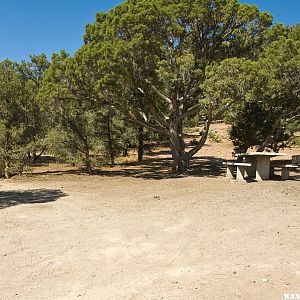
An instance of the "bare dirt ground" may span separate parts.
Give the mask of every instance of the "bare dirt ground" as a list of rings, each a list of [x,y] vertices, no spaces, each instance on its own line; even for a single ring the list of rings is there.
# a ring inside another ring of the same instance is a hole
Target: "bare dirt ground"
[[[72,167],[57,165],[36,168],[30,175],[0,181],[0,299],[183,299],[284,299],[283,292],[300,293],[300,173],[293,173],[292,179],[287,181],[273,180],[263,182],[239,183],[227,181],[220,166],[220,159],[231,158],[232,145],[225,139],[220,143],[210,142],[200,153],[189,176],[173,177],[168,174],[169,159],[165,148],[148,155],[144,166],[123,166],[101,169],[93,176],[87,176]],[[299,148],[283,151],[289,155],[299,153]]]

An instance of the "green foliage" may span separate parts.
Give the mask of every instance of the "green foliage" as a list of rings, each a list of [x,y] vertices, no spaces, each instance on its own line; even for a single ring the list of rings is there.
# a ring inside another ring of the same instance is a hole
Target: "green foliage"
[[[97,129],[101,136],[101,143],[102,147],[101,151],[107,161],[109,161],[112,166],[115,164],[115,160],[118,156],[122,155],[126,156],[128,152],[129,147],[137,147],[137,133],[133,125],[129,122],[128,122],[123,114],[113,106],[107,106],[102,109],[100,118],[97,123]]]
[[[31,56],[32,61],[29,63],[22,62],[20,65],[7,60],[0,63],[0,151],[1,169],[0,173],[6,177],[10,177],[12,173],[17,171],[21,172],[25,164],[29,163],[28,153],[42,130],[42,119],[40,115],[39,107],[36,101],[36,95],[43,70],[42,64],[46,68],[45,56]]]
[[[257,146],[260,151],[267,147],[276,150],[289,144],[290,137],[293,132],[291,125],[295,123],[299,119],[300,113],[299,109],[300,105],[300,45],[298,40],[294,40],[287,37],[281,37],[276,41],[267,46],[256,61],[236,58],[228,59],[207,69],[208,78],[203,85],[204,92],[207,98],[211,99],[216,103],[222,103],[231,107],[231,110],[225,114],[226,120],[233,125],[231,136],[236,147],[237,151],[245,151],[248,147]]]
[[[206,77],[206,67],[229,57],[256,57],[260,51],[277,33],[267,31],[272,22],[272,17],[269,13],[261,12],[253,5],[240,4],[238,0],[193,1],[187,0],[141,0],[137,1],[126,1],[109,12],[97,14],[96,22],[86,27],[85,46],[77,53],[84,58],[85,69],[89,70],[99,94],[106,95],[138,124],[161,135],[170,145],[174,161],[173,170],[180,171],[186,169],[190,158],[198,152],[205,142],[207,137],[210,123],[218,116],[223,107],[218,106],[209,99],[204,97],[200,84],[204,82]],[[197,115],[200,111],[205,124],[203,132],[194,148],[187,152],[183,137],[184,121]]]
[[[298,146],[299,148],[300,144],[300,136],[293,136],[291,140],[291,143],[294,145]]]
[[[86,57],[79,52],[72,59],[66,52],[62,51],[61,53],[53,55],[51,65],[45,76],[39,97],[42,106],[49,115],[49,119],[52,129],[49,133],[47,138],[50,145],[49,151],[68,162],[85,164],[89,172],[91,172],[92,165],[99,163],[96,159],[100,156],[104,156],[114,166],[116,156],[120,155],[127,148],[134,136],[130,123],[124,121],[124,115],[117,110],[104,92],[98,90],[99,81],[94,81],[89,69],[85,63]]]
[[[66,52],[61,51],[61,53],[53,55],[51,65],[46,73],[39,95],[39,100],[43,109],[48,115],[49,123],[52,128],[49,133],[47,138],[51,146],[50,151],[69,162],[83,162],[90,173],[91,171],[91,152],[93,149],[93,140],[96,133],[97,121],[100,113],[99,108],[94,106],[94,95],[87,74],[82,74],[78,61],[74,58],[70,58]]]
[[[46,114],[42,111],[37,99],[37,95],[41,86],[45,71],[49,68],[50,64],[45,54],[39,55],[30,55],[30,61],[28,62],[23,61],[19,64],[16,65],[17,71],[21,75],[22,79],[26,82],[31,94],[32,102],[32,110],[28,114],[28,118],[30,117],[29,123],[31,124],[31,128],[30,141],[27,147],[28,158],[31,163],[34,163],[39,156],[43,154],[43,153],[47,147],[45,136],[48,127]]]
[[[285,127],[283,123],[278,124],[274,130],[273,128],[275,121],[276,123],[275,117],[270,111],[264,110],[257,102],[250,102],[245,104],[243,110],[238,112],[237,118],[232,122],[232,126],[230,130],[230,137],[233,142],[235,152],[245,153],[249,147],[259,146],[259,145],[263,144],[267,136],[272,132],[272,136],[267,140],[265,147],[273,150],[277,152],[281,148],[283,148],[289,145],[291,141],[291,132]]]
[[[113,165],[117,156],[126,155],[130,147],[139,147],[139,157],[141,157],[144,138],[151,137],[169,143],[173,159],[173,170],[180,172],[188,169],[190,160],[206,142],[207,137],[216,142],[222,141],[217,132],[210,130],[211,122],[223,118],[233,125],[230,133],[237,152],[253,146],[263,149],[267,147],[276,150],[289,144],[292,133],[299,128],[300,86],[300,29],[299,24],[290,28],[277,23],[272,27],[272,16],[266,12],[260,12],[255,5],[240,4],[238,0],[134,0],[124,2],[108,13],[97,13],[95,24],[86,26],[85,45],[71,57],[64,51],[53,55],[51,66],[45,55],[31,56],[30,62],[15,63],[6,61],[0,63],[0,175],[8,177],[10,173],[20,171],[45,151],[71,163],[84,163],[90,173],[93,165],[100,163],[96,158],[103,157]],[[199,136],[188,148],[183,139],[190,126],[198,127],[199,123],[204,124]]]
[[[209,137],[212,141],[216,143],[220,143],[222,141],[221,137],[216,130],[210,130],[209,133]]]

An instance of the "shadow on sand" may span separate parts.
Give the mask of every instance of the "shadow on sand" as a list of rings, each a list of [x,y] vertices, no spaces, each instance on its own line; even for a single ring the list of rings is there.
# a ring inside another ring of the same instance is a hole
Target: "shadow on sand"
[[[208,177],[212,178],[221,176],[225,178],[226,170],[226,166],[222,165],[224,158],[212,156],[206,156],[194,157],[191,161],[190,169],[185,174],[175,174],[171,172],[172,166],[172,159],[169,150],[156,150],[147,154],[147,158],[141,163],[136,163],[134,162],[119,164],[113,167],[94,168],[91,175],[96,175],[106,177],[126,177],[141,178],[146,180],[151,179],[159,180],[164,179],[172,179],[181,178],[189,176],[198,177]],[[62,170],[58,164],[56,169],[44,171],[36,170],[28,176],[55,175],[89,175],[85,168],[80,168],[76,167],[66,170]],[[299,180],[299,176],[295,175],[291,176],[290,180]],[[280,177],[276,176],[270,179],[280,180]],[[247,182],[256,182],[254,179],[247,179]],[[288,161],[279,161],[283,163],[288,163]]]
[[[44,203],[51,202],[55,201],[61,197],[68,196],[60,190],[56,189],[33,189],[35,190],[7,191],[0,191],[0,209],[4,209],[9,207],[18,205],[23,204],[29,204]]]
[[[191,162],[191,166],[188,172],[184,174],[175,174],[171,172],[172,160],[171,158],[151,157],[145,160],[141,164],[135,163],[125,164],[121,164],[111,168],[107,167],[103,168],[95,168],[92,175],[111,177],[119,176],[126,177],[130,177],[146,179],[157,179],[157,180],[169,178],[180,178],[188,176],[203,177],[217,177],[224,174],[225,170],[222,164],[223,159],[217,157],[207,156],[205,157],[200,157],[194,158]],[[55,170],[38,172],[40,171],[35,172],[30,176],[49,175],[64,175],[66,174],[83,175],[87,174],[85,169],[80,169],[76,168],[71,170]]]

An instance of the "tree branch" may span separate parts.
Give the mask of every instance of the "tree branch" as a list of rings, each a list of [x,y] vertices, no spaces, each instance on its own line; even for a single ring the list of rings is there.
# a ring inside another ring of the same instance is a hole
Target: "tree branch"
[[[194,87],[190,89],[189,93],[188,93],[184,96],[180,97],[179,100],[180,102],[184,102],[184,99],[188,99],[192,97],[198,92],[200,91],[200,87],[199,87],[201,83],[201,81],[199,81],[199,83],[198,81]]]
[[[212,116],[212,120],[217,120],[223,113],[229,109],[229,108],[233,103],[234,102],[230,102],[226,104],[223,109],[222,109],[214,115]]]
[[[201,137],[197,145],[192,149],[188,152],[189,158],[191,158],[202,148],[206,141],[210,127],[212,120],[213,122],[212,115],[212,107],[210,107],[208,113],[207,118],[205,122],[204,127],[201,133]]]
[[[168,124],[167,124],[165,115],[157,108],[153,102],[154,101],[149,101],[148,103],[149,107],[149,111],[152,116],[153,116],[159,125],[165,128],[168,128]],[[138,87],[138,89],[146,98],[147,96],[146,94],[142,88]],[[156,91],[159,93],[160,93],[158,90]],[[156,89],[155,86],[154,88]],[[169,100],[171,101],[170,98]],[[162,96],[164,96],[163,94]]]
[[[128,112],[130,117],[131,117],[133,121],[142,126],[143,126],[151,131],[167,136],[168,136],[168,132],[165,130],[157,127],[150,124],[145,120],[142,120],[138,117],[131,111],[129,110]]]
[[[165,128],[168,128],[168,124],[167,124],[165,116],[157,109],[153,103],[149,103],[149,111],[151,114],[160,125],[161,126]]]
[[[149,86],[152,91],[153,91],[160,97],[164,100],[168,102],[170,104],[172,104],[172,100],[161,92],[155,87],[156,86],[152,84],[150,80],[146,79],[146,82]]]
[[[177,124],[187,117],[192,115],[196,113],[200,110],[200,104],[198,104],[194,106],[185,112],[178,116],[176,120],[176,124]]]

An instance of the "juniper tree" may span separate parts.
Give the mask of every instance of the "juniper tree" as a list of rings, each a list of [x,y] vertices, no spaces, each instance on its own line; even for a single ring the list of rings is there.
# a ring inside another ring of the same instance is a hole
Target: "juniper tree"
[[[169,142],[173,160],[173,170],[177,172],[185,171],[188,167],[191,158],[199,151],[206,141],[211,122],[219,116],[226,107],[215,106],[209,99],[205,98],[201,86],[205,82],[206,74],[206,67],[229,57],[252,57],[258,53],[269,33],[266,29],[272,24],[272,16],[268,13],[259,11],[256,6],[241,4],[236,0],[198,0],[194,1],[184,0],[128,0],[107,13],[98,13],[94,24],[86,26],[85,46],[80,50],[86,58],[85,62],[89,67],[90,73],[98,83],[98,92],[109,91],[112,99],[138,124],[160,135]],[[204,119],[204,125],[196,145],[189,150],[184,140],[184,121],[200,113]]]
[[[77,160],[83,161],[89,173],[92,169],[91,155],[94,133],[92,129],[95,127],[94,123],[97,117],[98,112],[93,105],[93,92],[87,76],[81,76],[80,69],[76,59],[70,57],[64,50],[57,54],[53,54],[51,65],[45,75],[39,95],[40,102],[45,112],[47,112],[51,129],[48,134],[48,139],[51,144],[51,148],[56,153],[73,162]]]
[[[37,95],[38,95],[45,72],[48,68],[50,64],[45,54],[40,55],[30,55],[30,61],[23,61],[19,64],[16,64],[16,68],[22,79],[22,80],[26,81],[27,85],[31,92],[32,98],[32,109],[30,113],[28,113],[28,120],[30,124],[31,130],[31,140],[28,146],[28,157],[31,162],[35,163],[41,156],[46,149],[47,145],[45,138],[48,126],[46,113],[42,111],[37,99]]]
[[[237,151],[246,151],[248,147],[257,146],[258,151],[263,151],[266,147],[275,150],[285,146],[289,139],[292,133],[290,125],[296,122],[300,117],[300,42],[293,28],[289,35],[283,36],[266,47],[257,60],[241,59],[236,58],[232,59],[228,59],[209,69],[207,73],[208,77],[203,87],[206,96],[216,102],[222,103],[232,103],[232,109],[229,115],[227,113],[227,119],[233,126],[231,132],[231,136]]]
[[[0,164],[5,177],[9,178],[14,171],[22,171],[24,164],[26,164],[27,153],[41,131],[41,125],[42,121],[40,117],[40,112],[36,97],[39,88],[38,83],[34,81],[39,79],[37,75],[32,73],[38,69],[39,64],[35,60],[42,60],[46,69],[47,65],[45,57],[43,56],[31,56],[31,62],[27,63],[23,62],[19,64],[6,60],[0,63],[0,160]],[[39,76],[42,76],[44,70],[41,68]],[[33,76],[30,79],[28,76],[29,74]]]

